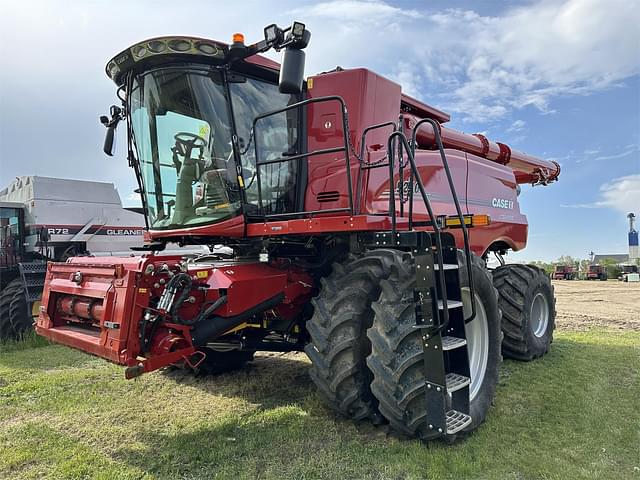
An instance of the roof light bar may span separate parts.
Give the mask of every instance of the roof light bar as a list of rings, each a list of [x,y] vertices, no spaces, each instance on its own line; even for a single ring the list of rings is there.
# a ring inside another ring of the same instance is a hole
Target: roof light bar
[[[109,77],[113,80],[117,82],[121,73],[129,69],[138,62],[151,58],[158,55],[192,55],[209,57],[222,60],[225,56],[226,46],[207,40],[190,37],[178,36],[176,37],[168,37],[156,38],[144,41],[134,45],[116,56],[107,64],[106,71]]]

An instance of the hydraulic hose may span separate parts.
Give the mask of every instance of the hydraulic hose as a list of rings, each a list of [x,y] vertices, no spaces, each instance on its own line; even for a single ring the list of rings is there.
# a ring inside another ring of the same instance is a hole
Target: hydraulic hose
[[[281,292],[275,296],[257,305],[238,315],[231,317],[223,317],[215,316],[197,323],[194,327],[191,333],[193,344],[196,346],[203,346],[211,339],[238,325],[251,317],[276,306],[282,302],[285,294]],[[215,310],[210,307],[206,310]]]

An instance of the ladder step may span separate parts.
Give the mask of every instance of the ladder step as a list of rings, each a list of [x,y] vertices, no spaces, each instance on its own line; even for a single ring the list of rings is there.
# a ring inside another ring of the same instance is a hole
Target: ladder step
[[[456,264],[443,264],[443,270],[452,270],[459,269],[459,266]],[[435,270],[439,270],[439,264],[436,262],[434,262],[434,268]]]
[[[447,300],[447,309],[460,308],[463,306],[463,303],[459,301],[451,300]],[[444,305],[442,300],[438,300],[438,309],[440,310],[444,310],[443,305]]]
[[[467,377],[459,374],[453,373],[448,373],[446,376],[446,386],[447,392],[451,393],[465,387],[470,384],[470,379]]]
[[[442,336],[442,350],[447,351],[452,350],[466,345],[466,339],[456,337],[446,336]]]
[[[462,430],[472,423],[472,418],[468,415],[458,411],[454,410],[449,410],[446,414],[446,433],[450,435],[454,434]]]

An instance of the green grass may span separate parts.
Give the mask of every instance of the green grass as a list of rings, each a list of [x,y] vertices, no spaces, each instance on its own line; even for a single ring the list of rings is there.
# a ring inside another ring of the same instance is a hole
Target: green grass
[[[211,378],[194,378],[181,372],[164,372],[145,375],[134,381],[124,381],[122,368],[74,350],[30,340],[29,345],[0,345],[0,478],[22,479],[29,478],[172,478],[463,478],[536,479],[603,478],[640,479],[640,333],[615,333],[595,331],[583,333],[558,332],[550,354],[532,364],[505,361],[495,403],[485,424],[465,441],[449,446],[437,441],[427,445],[386,435],[384,430],[339,419],[325,408],[307,376],[307,361],[276,356],[257,360],[247,371]]]

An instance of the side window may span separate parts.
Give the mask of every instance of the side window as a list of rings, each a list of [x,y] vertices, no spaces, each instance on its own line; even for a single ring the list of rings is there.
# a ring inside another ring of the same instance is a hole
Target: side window
[[[20,248],[20,234],[21,236],[18,212],[14,209],[10,208],[0,208],[0,257],[0,261],[7,261],[7,258],[17,254]]]
[[[295,96],[282,94],[278,91],[277,85],[249,78],[244,83],[230,83],[236,127],[238,133],[247,199],[251,205],[258,206],[258,191],[257,187],[255,149],[257,144],[261,162],[293,155],[299,153],[297,109],[269,117],[261,121],[257,137],[252,130],[254,118],[258,115],[283,108],[298,101]],[[260,167],[262,198],[265,213],[286,213],[295,211],[296,188],[298,161],[271,164]]]

